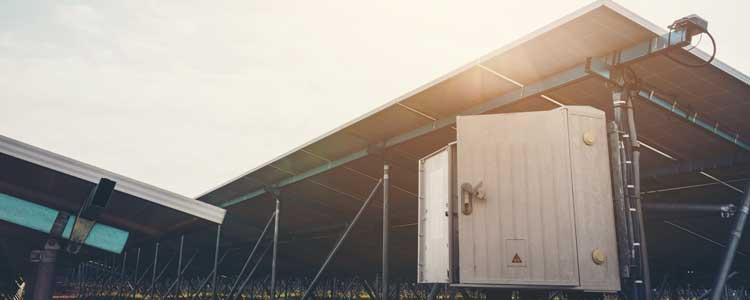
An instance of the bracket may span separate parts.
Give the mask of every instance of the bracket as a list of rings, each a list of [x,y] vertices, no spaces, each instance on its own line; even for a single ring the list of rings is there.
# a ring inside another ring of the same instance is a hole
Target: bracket
[[[70,240],[67,245],[66,251],[72,254],[78,254],[82,245],[89,235],[102,211],[105,209],[117,183],[105,178],[101,178],[99,183],[92,189],[89,195],[80,209],[74,223],[70,236]]]

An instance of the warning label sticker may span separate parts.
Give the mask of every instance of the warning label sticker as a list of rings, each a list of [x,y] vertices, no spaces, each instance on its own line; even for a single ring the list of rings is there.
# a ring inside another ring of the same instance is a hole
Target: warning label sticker
[[[529,257],[527,240],[523,239],[506,239],[506,249],[505,247],[506,262],[507,266],[512,267],[527,267]]]
[[[519,255],[518,254],[517,252],[513,257],[511,263],[516,264],[522,264],[523,262]]]

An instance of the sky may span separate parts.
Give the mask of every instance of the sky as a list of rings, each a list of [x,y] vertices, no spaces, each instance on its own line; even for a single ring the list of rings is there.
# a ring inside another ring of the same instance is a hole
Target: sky
[[[514,1],[286,1],[130,1],[46,1],[0,0],[0,134],[190,197],[197,196],[446,73],[590,3],[577,0],[542,1],[536,0]],[[665,0],[659,1],[621,1],[616,2],[664,28],[677,18],[695,13],[706,19],[718,45],[717,58],[744,73],[750,73],[750,47],[744,13],[750,11],[750,1]]]

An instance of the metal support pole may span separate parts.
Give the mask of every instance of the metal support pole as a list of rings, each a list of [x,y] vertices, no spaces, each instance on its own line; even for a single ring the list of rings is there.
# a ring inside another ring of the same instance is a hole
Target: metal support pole
[[[632,262],[629,243],[628,216],[629,212],[625,197],[625,193],[620,145],[619,130],[615,122],[608,123],[608,133],[610,153],[610,161],[613,185],[615,225],[619,260],[619,267],[622,278],[630,278],[630,266]]]
[[[277,265],[276,263],[277,259],[277,255],[279,228],[279,224],[280,202],[277,196],[275,199],[275,208],[274,227],[273,248],[272,257],[271,282],[270,286],[271,292],[270,290],[271,297],[270,295],[271,300],[276,300],[276,293],[275,295],[276,288],[276,273]]]
[[[647,239],[645,231],[645,222],[643,217],[643,213],[640,178],[640,144],[638,140],[633,110],[633,103],[632,99],[636,96],[632,92],[628,90],[627,112],[627,116],[632,152],[633,195],[635,201],[636,211],[636,217],[638,221],[640,249],[640,253],[643,281],[645,293],[645,300],[650,300],[652,291],[651,289],[650,270],[648,256]]]
[[[427,300],[433,300],[437,299],[437,296],[439,292],[440,288],[440,284],[436,283],[434,284],[433,284],[427,297]]]
[[[329,254],[313,279],[304,293],[301,299],[303,300],[307,298],[312,292],[315,288],[317,284],[320,277],[347,237],[355,225],[357,224],[358,220],[367,207],[383,180],[381,178],[377,183],[370,193],[361,207],[357,213],[349,224],[344,232],[338,240]]]
[[[51,228],[49,237],[45,243],[43,250],[36,250],[32,251],[30,256],[31,262],[37,263],[37,267],[35,276],[30,276],[26,278],[34,278],[29,285],[30,295],[26,295],[30,299],[41,299],[46,300],[52,298],[52,292],[54,288],[55,266],[58,252],[60,248],[58,239],[63,233],[69,214],[60,212],[56,217]]]
[[[130,294],[131,296],[129,297],[135,297],[137,293],[140,288],[140,283],[144,281],[149,271],[150,268],[151,270],[152,265],[148,265],[143,272],[142,275],[135,274],[135,282]]]
[[[122,262],[120,276],[122,280],[124,277],[126,267],[127,257],[127,251],[125,251],[123,255],[123,259]]]
[[[205,278],[200,281],[200,284],[198,284],[198,288],[196,289],[195,290],[190,298],[191,300],[196,298],[203,290],[208,283],[209,280],[213,278],[216,273],[214,268],[214,271],[210,272]],[[229,253],[231,249],[230,247],[219,259],[217,264],[216,262],[215,265],[221,264]]]
[[[137,252],[136,261],[135,270],[132,277],[133,277],[132,280],[134,281],[138,279],[139,269],[140,260],[141,254],[141,247],[137,248]]]
[[[465,288],[461,288],[460,290],[459,288],[459,292],[464,300],[471,300],[473,299],[466,289]],[[545,297],[540,297],[538,298],[542,299]]]
[[[221,229],[221,224],[218,224],[217,227],[215,247],[215,251],[213,268],[212,273],[213,274],[212,279],[212,299],[217,299],[217,294],[216,296],[217,288],[217,270],[218,264],[219,248]]]
[[[38,257],[31,259],[33,260],[38,259],[38,265],[36,277],[33,286],[33,294],[32,299],[37,300],[42,300],[52,299],[52,292],[54,288],[55,265],[58,251],[60,248],[59,244],[56,238],[49,238],[44,246],[44,250],[37,251]]]
[[[672,203],[648,202],[644,202],[643,207],[646,212],[685,212],[708,213],[715,213],[722,216],[727,216],[733,214],[736,210],[736,206],[733,204],[722,204],[700,203],[684,203],[676,202]]]
[[[726,245],[719,242],[708,237],[704,235],[694,231],[686,227],[669,220],[665,220],[662,222],[673,227],[692,236],[714,245],[724,249],[728,248]],[[737,249],[736,253],[743,256],[748,256],[748,254],[738,250]]]
[[[153,289],[156,280],[157,272],[158,259],[159,247],[159,242],[156,242],[155,247],[154,260],[153,265],[152,278],[149,290]]]
[[[720,300],[728,275],[732,265],[736,251],[739,245],[747,218],[750,211],[750,183],[748,183],[745,189],[744,198],[743,202],[736,217],[736,221],[730,235],[730,240],[713,286],[710,296],[710,300]]]
[[[193,261],[200,251],[201,250],[197,250],[189,257],[187,262],[184,267],[178,271],[177,279],[175,279],[164,294],[164,299],[169,299],[170,294],[177,284],[180,278],[185,274],[185,270],[187,270],[193,262]],[[178,299],[181,294],[182,294],[182,288],[178,286],[176,293]],[[161,295],[159,295],[160,300],[161,299]]]
[[[161,270],[155,278],[150,288],[146,291],[144,295],[144,299],[148,299],[152,294],[155,289],[159,290],[158,289],[157,285],[154,283],[159,281],[166,272],[168,268],[174,260],[176,256],[172,255],[165,265],[163,266]]]
[[[637,264],[640,278],[633,278],[633,299],[651,300],[650,275],[648,261],[648,256],[641,201],[640,188],[639,150],[640,145],[637,139],[633,114],[631,87],[635,84],[627,80],[626,70],[621,68],[613,70],[612,79],[619,84],[612,88],[613,113],[616,126],[619,130],[619,144],[622,162],[624,196],[627,200],[628,212],[628,233],[631,256],[639,258],[630,261]]]
[[[180,235],[180,241],[178,258],[177,271],[176,278],[177,292],[178,296],[181,290],[180,287],[182,271],[183,248],[184,244],[184,235]]]
[[[270,226],[271,222],[275,220],[276,212],[274,211],[264,227],[264,228],[260,235],[257,239],[241,270],[237,276],[229,291],[228,295],[230,298],[242,277],[244,273],[252,259],[257,249],[261,243],[266,234],[268,229]]]
[[[377,300],[376,293],[375,291],[365,279],[361,279],[363,285],[367,294],[370,299]]]
[[[384,164],[383,185],[383,219],[382,223],[383,227],[382,232],[383,232],[382,241],[382,286],[381,299],[385,300],[389,298],[388,290],[389,260],[389,232],[390,228],[389,211],[389,168],[388,164]]]
[[[252,276],[266,255],[269,249],[271,249],[272,245],[267,245],[263,251],[260,255],[254,266],[248,274],[246,278],[237,290],[237,293],[231,298],[233,299],[237,299],[237,297],[241,295],[244,289]]]
[[[178,277],[168,288],[165,294],[164,295],[164,299],[168,299],[169,296],[172,291],[178,283],[179,280],[192,263],[196,257],[200,250],[196,250],[191,256],[186,263],[186,265],[179,271]],[[178,286],[176,293],[178,298],[180,294],[181,296],[182,291],[181,287]],[[159,295],[159,299],[161,299],[161,295]]]
[[[123,254],[123,258],[120,273],[117,290],[117,296],[120,296],[127,281],[125,274],[127,260],[127,256],[128,252],[126,250]]]

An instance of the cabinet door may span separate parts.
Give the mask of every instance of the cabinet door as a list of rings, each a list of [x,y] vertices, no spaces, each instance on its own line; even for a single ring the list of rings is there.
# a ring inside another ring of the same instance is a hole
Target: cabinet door
[[[452,160],[451,146],[449,146],[419,161],[419,188],[418,257],[418,283],[447,283],[450,279],[450,237],[450,220],[451,210],[449,205],[452,193],[452,172],[451,168]]]
[[[457,190],[459,205],[459,263],[461,283],[478,284],[552,286],[575,286],[579,283],[572,195],[572,186],[566,110],[560,109],[554,111],[459,117],[457,121]],[[465,213],[462,206],[470,194],[461,187],[469,185],[480,193],[472,197],[470,214]]]

